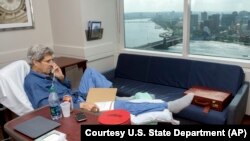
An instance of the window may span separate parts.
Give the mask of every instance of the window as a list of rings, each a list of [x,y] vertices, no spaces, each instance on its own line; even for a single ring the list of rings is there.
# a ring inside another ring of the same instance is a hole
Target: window
[[[250,59],[250,9],[248,5],[250,4],[250,0],[208,0],[191,0],[191,9],[190,32],[190,53],[193,54],[224,57],[229,58]]]
[[[183,2],[186,0],[124,0],[124,20],[125,42],[125,48],[129,48],[142,50],[146,50],[184,54],[186,53],[195,55],[210,56],[250,60],[250,9],[248,5],[250,5],[250,0],[189,0],[191,2]],[[183,37],[183,28],[189,29]],[[182,40],[187,38],[188,42],[184,44]],[[184,6],[187,10],[188,14],[184,13]],[[182,24],[184,23],[188,21],[188,24]],[[188,19],[185,21],[182,19]]]
[[[182,46],[176,45],[182,43],[183,9],[183,0],[140,0],[124,0],[124,14],[125,44],[126,48],[129,48],[147,50],[162,51],[180,53],[182,52]]]

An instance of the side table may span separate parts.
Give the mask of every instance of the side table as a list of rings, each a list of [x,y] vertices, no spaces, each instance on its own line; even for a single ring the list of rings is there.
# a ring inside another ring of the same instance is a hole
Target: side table
[[[64,75],[67,73],[65,71],[66,67],[67,67],[71,66],[76,65],[79,67],[77,68],[81,68],[83,69],[83,73],[84,72],[87,66],[87,60],[83,59],[74,58],[68,57],[55,57],[54,60],[61,69]]]

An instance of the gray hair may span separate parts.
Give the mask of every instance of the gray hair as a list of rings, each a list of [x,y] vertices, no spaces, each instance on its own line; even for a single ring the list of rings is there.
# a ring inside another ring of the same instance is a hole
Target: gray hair
[[[28,58],[27,62],[32,66],[33,64],[34,59],[36,61],[42,61],[46,55],[53,55],[54,53],[52,49],[46,46],[41,44],[36,44],[38,45],[33,45],[28,49],[27,56],[27,60]]]

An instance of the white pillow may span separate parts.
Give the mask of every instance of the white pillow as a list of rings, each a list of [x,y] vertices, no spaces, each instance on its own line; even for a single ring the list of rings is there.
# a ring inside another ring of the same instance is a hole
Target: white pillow
[[[172,113],[167,109],[163,110],[165,111],[149,112],[145,113],[137,115],[137,116],[131,114],[131,124],[134,125],[151,124],[157,124],[159,122],[168,122],[173,124],[174,125],[178,125],[181,123],[178,121],[173,119]]]
[[[20,116],[24,114],[34,110],[25,92],[24,87],[24,80],[26,76],[29,72],[30,71],[30,67],[25,60],[19,60],[11,63],[1,69],[0,70],[0,103],[1,103],[6,107],[15,113]]]

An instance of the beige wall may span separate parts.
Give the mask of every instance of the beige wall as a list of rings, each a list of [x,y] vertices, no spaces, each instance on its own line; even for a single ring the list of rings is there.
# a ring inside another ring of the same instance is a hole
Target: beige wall
[[[49,4],[51,11],[52,30],[54,42],[54,47],[58,56],[70,56],[80,58],[84,58],[88,60],[88,65],[94,67],[100,71],[104,71],[114,67],[114,56],[117,46],[117,35],[118,37],[117,29],[116,0],[110,0],[106,1],[100,0],[76,0],[72,1],[64,0],[54,0],[49,2]],[[98,20],[102,22],[102,28],[104,28],[103,37],[102,39],[98,40],[87,41],[85,31],[87,28],[87,24],[89,20]]]
[[[22,59],[26,59],[26,54],[27,50],[30,45],[40,43],[49,45],[53,45],[53,41],[51,29],[50,12],[48,6],[48,0],[35,0],[34,2],[33,0],[34,18],[35,28],[33,29],[16,30],[8,31],[0,31],[0,68],[12,61]]]
[[[118,34],[117,29],[116,0],[110,0],[106,1],[100,0],[76,0],[72,1],[66,0],[37,0],[32,2],[34,17],[35,29],[27,29],[8,31],[0,31],[0,68],[15,60],[26,59],[26,54],[27,50],[30,45],[40,43],[48,45],[54,48],[57,56],[68,56],[80,58],[84,58],[88,60],[88,65],[94,67],[100,71],[104,71],[114,67],[114,55],[116,52],[118,39],[117,38]],[[100,20],[104,29],[103,38],[100,40],[86,41],[85,29],[87,29],[87,22],[90,20]]]

